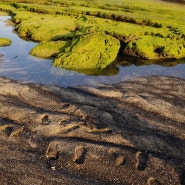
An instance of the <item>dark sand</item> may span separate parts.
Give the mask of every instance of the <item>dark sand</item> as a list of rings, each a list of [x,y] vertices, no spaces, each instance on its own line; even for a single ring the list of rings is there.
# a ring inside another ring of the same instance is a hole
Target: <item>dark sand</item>
[[[97,184],[144,185],[162,184],[167,185],[181,185],[185,184],[185,86],[185,80],[170,77],[158,76],[151,76],[153,77],[140,78],[112,85],[102,85],[96,88],[92,87],[80,86],[64,88],[53,86],[45,86],[33,84],[25,84],[1,77],[0,80],[0,184],[3,185],[32,185],[55,185],[59,184],[66,185],[76,184],[83,185]]]

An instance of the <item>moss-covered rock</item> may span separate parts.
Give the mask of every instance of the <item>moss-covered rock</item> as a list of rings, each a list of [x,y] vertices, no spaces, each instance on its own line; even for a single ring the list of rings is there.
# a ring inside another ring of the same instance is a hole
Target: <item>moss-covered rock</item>
[[[46,42],[48,41],[43,41],[33,48],[30,52],[31,55],[42,58],[49,58],[54,57],[59,53],[61,48],[65,46],[64,45],[67,43],[64,41],[52,41]]]
[[[67,43],[64,47],[62,52],[57,56],[53,62],[53,65],[67,69],[77,70],[78,69],[102,69],[106,67],[116,59],[118,52],[120,48],[120,44],[119,40],[111,36],[107,35],[104,33],[100,33],[96,32],[98,33],[93,33],[81,36],[78,38],[73,39],[72,41]]]
[[[6,38],[0,38],[0,47],[3,46],[7,46],[11,45],[11,41],[12,42],[10,39]]]
[[[126,47],[124,51],[124,55],[125,54],[132,56],[140,57],[146,59],[160,59],[165,58],[163,59],[172,58],[181,58],[185,57],[185,41],[184,39],[168,38],[163,38],[155,36],[144,36],[136,40],[130,41]]]
[[[104,32],[118,39],[123,44],[121,48],[125,48],[124,53],[130,56],[135,56],[146,59],[152,59],[185,58],[185,29],[184,25],[185,15],[184,6],[176,6],[174,3],[169,6],[165,3],[142,0],[138,2],[137,0],[125,0],[123,4],[116,0],[108,4],[107,0],[103,0],[97,4],[97,2],[84,0],[78,1],[73,0],[69,2],[63,1],[50,2],[45,0],[41,1],[29,1],[29,3],[23,3],[17,0],[12,3],[0,3],[0,11],[5,11],[11,13],[13,19],[16,24],[15,29],[20,37],[25,37],[34,41],[43,42],[41,41],[73,40],[73,41],[83,35],[89,34],[96,31],[99,32]],[[74,49],[69,42],[68,48],[71,48],[68,50],[73,50],[67,57],[62,54],[66,61],[70,57],[74,58]],[[61,66],[60,62],[55,61],[54,64]],[[67,67],[71,69],[71,60]],[[85,54],[82,58],[88,56]]]
[[[15,29],[21,37],[25,38],[25,37],[35,41],[49,41],[58,36],[68,34],[76,28],[75,19],[76,18],[72,18],[69,16],[62,16],[43,14],[37,14],[32,12],[22,11],[17,11],[14,17],[14,21],[15,21],[17,25]]]

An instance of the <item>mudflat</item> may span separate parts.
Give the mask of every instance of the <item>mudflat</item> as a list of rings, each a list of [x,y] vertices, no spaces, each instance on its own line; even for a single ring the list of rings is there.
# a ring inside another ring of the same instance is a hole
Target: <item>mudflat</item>
[[[0,184],[20,184],[43,184],[48,185],[55,184],[121,184],[127,185],[131,184],[144,185],[158,184],[173,185],[183,185],[185,182],[185,114],[185,80],[177,78],[161,76],[153,76],[149,77],[143,77],[111,85],[99,85],[98,87],[78,86],[64,88],[55,86],[50,86],[27,83],[24,83],[1,77],[0,81]]]

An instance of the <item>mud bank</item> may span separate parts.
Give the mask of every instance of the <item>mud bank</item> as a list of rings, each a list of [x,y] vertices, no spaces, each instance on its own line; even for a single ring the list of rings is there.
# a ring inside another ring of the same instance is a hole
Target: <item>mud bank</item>
[[[159,76],[152,76],[145,78],[140,78],[112,85],[102,85],[96,88],[84,86],[79,86],[64,88],[53,86],[48,86],[22,83],[1,77],[0,82],[0,181],[1,185],[10,184],[79,184],[126,184],[149,185],[154,184],[177,185],[184,184],[185,164],[185,92],[185,81],[178,78]]]

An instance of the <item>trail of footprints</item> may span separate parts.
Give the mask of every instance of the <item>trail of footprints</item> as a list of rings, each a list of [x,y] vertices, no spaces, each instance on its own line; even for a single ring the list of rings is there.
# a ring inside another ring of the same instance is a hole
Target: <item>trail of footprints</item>
[[[96,180],[105,182],[109,182],[113,184],[117,184],[156,185],[163,185],[161,184],[170,185],[179,184],[179,178],[177,173],[174,178],[174,168],[170,164],[166,164],[159,158],[147,153],[148,152],[139,151],[135,149],[122,146],[118,147],[112,144],[108,145],[103,144],[93,141],[88,143],[77,139],[63,138],[59,138],[50,142],[45,155],[50,164],[50,168],[53,170],[63,170],[75,175],[80,175],[96,179]],[[24,127],[19,125],[3,122],[5,123],[0,123],[0,135],[7,138],[18,135],[23,132]],[[87,126],[86,130],[92,134],[97,133],[111,133],[109,128],[97,129],[96,127],[88,128]],[[63,126],[62,130],[69,132],[79,127],[79,124],[68,124]],[[46,125],[50,124],[49,116],[46,114],[41,116],[41,124]],[[58,124],[63,124],[62,121]]]
[[[104,146],[95,144],[90,144],[77,141],[62,140],[60,141],[52,141],[49,145],[46,152],[46,157],[50,160],[51,164],[51,169],[60,170],[65,170],[71,173],[83,175],[87,175],[92,177],[97,178],[97,180],[103,179],[106,181],[111,181],[114,177],[115,181],[115,184],[128,184],[147,185],[178,184],[177,179],[173,179],[172,175],[169,173],[175,170],[169,165],[164,163],[159,159],[151,155],[144,152],[139,151],[135,151],[124,148],[113,147],[109,146]],[[130,179],[127,178],[130,177]]]
[[[0,135],[6,138],[11,137],[18,136],[21,132],[22,134],[22,132],[24,128],[24,126],[18,126],[13,124],[7,123],[8,124],[4,123],[6,124],[0,124]]]
[[[89,142],[91,143],[81,141],[77,139],[61,138],[61,140],[54,140],[50,142],[48,147],[46,151],[46,158],[50,161],[51,165],[50,166],[52,170],[64,170],[70,173],[78,175],[87,176],[94,178],[101,181],[102,179],[107,182],[111,182],[113,184],[130,184],[145,185],[163,185],[161,184],[170,185],[179,184],[179,177],[177,173],[174,179],[174,168],[168,164],[164,164],[164,161],[152,155],[142,151],[138,151],[137,149],[124,147],[117,147],[112,144],[108,145],[100,144],[95,141]],[[112,130],[109,128],[102,128],[98,129],[95,125],[90,123],[84,126],[84,123],[70,123],[70,120],[61,120],[58,124],[62,126],[61,129],[64,133],[73,131],[81,127],[83,128],[83,131],[95,134],[99,133],[104,134],[111,134]],[[50,124],[50,121],[48,115],[43,115],[41,118],[41,122],[44,126]],[[114,182],[111,180],[114,179]]]

